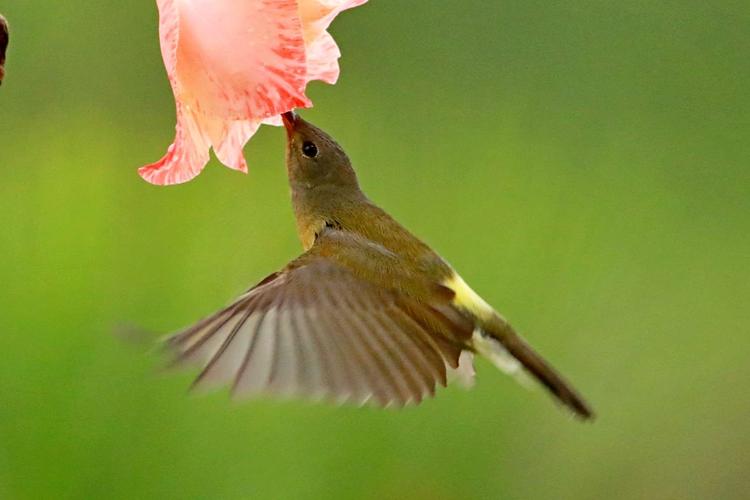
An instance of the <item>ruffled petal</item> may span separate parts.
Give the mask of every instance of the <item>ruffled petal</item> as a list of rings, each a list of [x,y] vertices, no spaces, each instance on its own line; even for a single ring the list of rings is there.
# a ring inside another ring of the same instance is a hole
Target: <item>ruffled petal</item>
[[[210,143],[208,138],[201,128],[193,113],[180,102],[176,100],[177,117],[176,134],[174,142],[169,147],[165,156],[157,162],[140,168],[138,171],[142,178],[153,184],[164,185],[184,183],[198,175],[209,159],[209,149]]]
[[[342,11],[364,4],[368,0],[301,0],[298,5],[304,31],[304,37],[307,53],[307,72],[308,80],[321,80],[332,85],[337,81],[339,74],[338,60],[341,55],[340,51],[332,36],[326,31],[335,17]]]
[[[312,41],[308,45],[308,74],[311,80],[320,80],[330,84],[335,84],[338,79],[339,73],[339,67],[338,60],[341,54],[336,43],[331,35],[324,31]]]
[[[222,163],[228,167],[242,172],[247,174],[247,165],[243,153],[243,149],[248,140],[252,137],[259,127],[260,123],[256,121],[236,121],[222,122],[218,137],[212,140],[214,151],[217,157]]]

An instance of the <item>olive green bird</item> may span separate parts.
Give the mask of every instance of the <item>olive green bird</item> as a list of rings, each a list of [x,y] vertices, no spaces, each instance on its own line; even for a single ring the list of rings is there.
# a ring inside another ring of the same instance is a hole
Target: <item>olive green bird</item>
[[[177,363],[197,363],[203,368],[193,386],[208,387],[231,385],[233,394],[241,396],[264,394],[290,395],[393,407],[418,402],[435,393],[437,384],[445,386],[453,370],[473,377],[472,354],[483,356],[506,371],[526,372],[538,380],[561,402],[582,418],[592,418],[592,410],[578,393],[514,331],[510,324],[467,285],[448,263],[364,195],[346,152],[327,134],[291,112],[282,116],[288,135],[286,161],[294,213],[304,253],[247,291],[229,306],[166,341],[176,352]]]

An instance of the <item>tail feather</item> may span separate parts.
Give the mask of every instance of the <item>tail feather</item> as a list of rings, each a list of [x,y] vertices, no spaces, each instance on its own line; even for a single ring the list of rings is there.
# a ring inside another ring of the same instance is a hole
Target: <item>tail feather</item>
[[[484,349],[479,349],[480,353],[484,355],[505,371],[515,374],[523,367],[525,372],[531,375],[543,385],[562,403],[583,419],[592,419],[594,415],[593,411],[581,395],[543,358],[530,347],[512,328],[506,321],[499,317],[495,317],[487,325],[483,325],[480,335],[485,335],[488,342],[483,342]]]

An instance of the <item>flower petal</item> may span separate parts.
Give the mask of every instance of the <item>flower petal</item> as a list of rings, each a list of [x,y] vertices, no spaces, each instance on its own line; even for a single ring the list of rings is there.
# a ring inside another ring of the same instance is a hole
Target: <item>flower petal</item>
[[[281,115],[277,115],[270,117],[263,120],[262,124],[268,125],[279,126],[279,127],[283,125],[283,121]]]
[[[157,0],[157,4],[159,13],[159,25],[160,47],[168,77],[175,93],[177,96],[176,81],[177,50],[179,39],[179,16],[177,0]]]
[[[245,120],[243,121],[231,121],[221,123],[221,129],[217,138],[212,138],[212,142],[216,156],[222,163],[228,167],[242,172],[247,173],[247,166],[243,152],[243,148],[247,142],[257,130],[260,124],[259,122]]]
[[[307,72],[308,80],[321,80],[332,85],[337,81],[339,74],[338,59],[341,54],[333,38],[326,30],[337,15],[343,11],[364,4],[368,0],[301,0],[299,7],[300,16],[304,31],[304,36],[307,52]]]
[[[180,33],[177,51],[176,71],[181,93],[180,98],[189,102],[197,112],[235,120],[264,118],[282,113],[294,107],[307,107],[312,103],[303,95],[306,83],[305,48],[296,0],[178,0]]]
[[[157,162],[140,168],[138,171],[142,178],[153,184],[163,185],[183,183],[188,181],[198,175],[208,161],[209,139],[202,130],[193,113],[180,101],[176,101],[177,115],[176,136],[174,142],[169,147],[165,156]]]

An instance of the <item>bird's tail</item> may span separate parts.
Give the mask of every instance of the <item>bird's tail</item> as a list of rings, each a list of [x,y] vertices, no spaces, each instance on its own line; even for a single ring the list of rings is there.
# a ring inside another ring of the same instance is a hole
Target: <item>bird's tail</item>
[[[510,324],[497,314],[482,323],[481,329],[475,332],[474,347],[478,353],[486,357],[502,370],[512,373],[521,371],[522,366],[523,371],[531,375],[543,385],[562,403],[569,408],[578,416],[584,419],[591,419],[594,415],[592,410],[583,398],[551,365],[530,347],[513,329]]]

